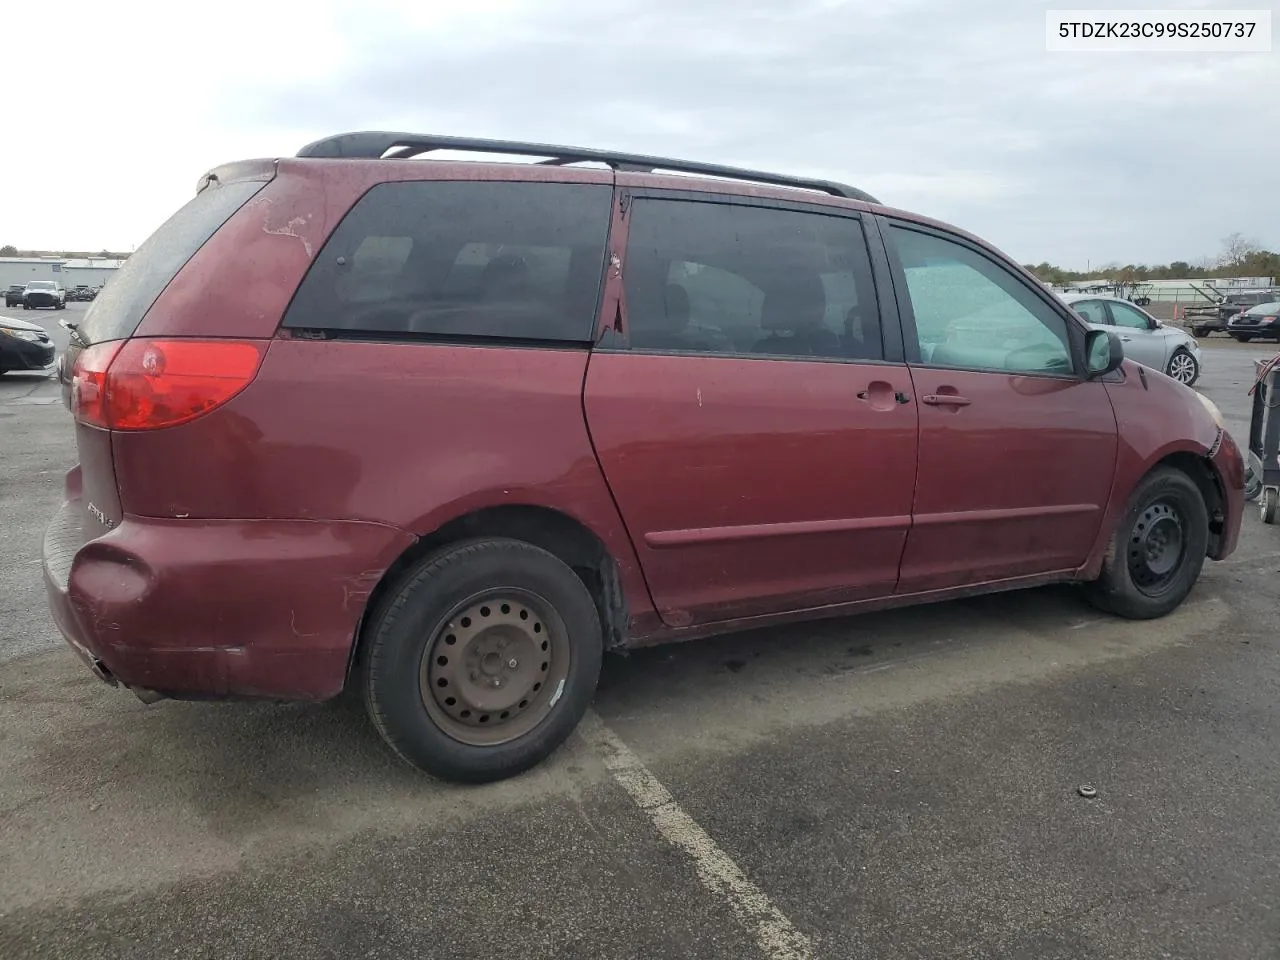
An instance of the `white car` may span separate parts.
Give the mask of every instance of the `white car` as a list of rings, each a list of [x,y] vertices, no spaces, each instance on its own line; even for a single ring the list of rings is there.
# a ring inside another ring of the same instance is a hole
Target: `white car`
[[[65,308],[66,300],[65,290],[60,283],[53,281],[31,281],[26,286],[23,297],[23,303],[24,309],[35,309],[43,307],[49,307],[60,310]]]
[[[1116,297],[1085,294],[1067,294],[1060,297],[1092,327],[1117,333],[1122,341],[1125,356],[1152,369],[1157,370],[1188,386],[1192,386],[1201,374],[1200,348],[1195,338],[1185,331],[1166,325],[1132,303]]]

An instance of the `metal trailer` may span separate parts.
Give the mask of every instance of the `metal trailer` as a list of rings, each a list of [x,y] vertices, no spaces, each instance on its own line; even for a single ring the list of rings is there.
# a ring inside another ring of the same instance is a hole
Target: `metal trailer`
[[[1255,382],[1250,391],[1253,400],[1249,434],[1246,475],[1246,499],[1251,500],[1258,499],[1261,518],[1265,524],[1274,524],[1280,515],[1280,393],[1277,389],[1277,373],[1280,369],[1280,355],[1266,360],[1255,360]]]

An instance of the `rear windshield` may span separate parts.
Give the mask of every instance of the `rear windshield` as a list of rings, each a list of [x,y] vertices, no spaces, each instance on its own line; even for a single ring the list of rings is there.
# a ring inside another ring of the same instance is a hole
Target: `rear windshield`
[[[449,338],[490,338],[551,341],[588,341],[592,338],[613,192],[609,185],[552,183],[427,181],[385,183],[372,188],[353,208],[326,243],[300,287],[284,319],[284,326],[377,335],[428,335]]]
[[[87,344],[127,338],[134,333],[146,312],[171,280],[210,237],[264,185],[265,181],[253,180],[211,186],[189,201],[152,234],[123,264],[95,300],[77,329],[81,339]]]

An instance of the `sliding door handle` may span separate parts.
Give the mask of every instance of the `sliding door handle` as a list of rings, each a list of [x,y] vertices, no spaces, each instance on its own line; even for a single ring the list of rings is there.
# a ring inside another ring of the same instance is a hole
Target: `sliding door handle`
[[[894,401],[898,404],[908,404],[911,400],[909,395],[901,391],[896,391],[893,395]],[[856,394],[858,400],[866,401],[870,401],[870,393],[867,389]]]
[[[922,403],[933,406],[968,406],[971,402],[969,399],[958,395],[950,394],[935,394],[922,396]]]

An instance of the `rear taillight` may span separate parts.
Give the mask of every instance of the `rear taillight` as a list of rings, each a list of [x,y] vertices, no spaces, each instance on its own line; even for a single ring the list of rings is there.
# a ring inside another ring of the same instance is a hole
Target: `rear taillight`
[[[146,430],[172,426],[192,420],[229,401],[253,380],[265,352],[265,343],[249,341],[209,340],[156,340],[139,338],[126,341],[100,344],[85,350],[78,356],[72,373],[71,408],[74,417],[86,424],[116,430]]]
[[[109,427],[106,402],[107,388],[107,373],[112,361],[122,345],[122,340],[94,345],[83,350],[76,356],[70,380],[70,408],[73,415],[78,421],[92,426]]]

